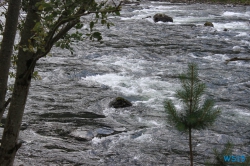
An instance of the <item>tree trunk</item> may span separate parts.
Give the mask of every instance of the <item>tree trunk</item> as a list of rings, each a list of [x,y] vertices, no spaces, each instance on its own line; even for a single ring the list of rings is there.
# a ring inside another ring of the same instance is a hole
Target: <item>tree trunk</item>
[[[4,130],[2,140],[0,152],[0,160],[1,166],[12,166],[13,164],[16,152],[21,145],[17,143],[21,124],[24,111],[27,98],[31,80],[33,70],[28,70],[34,58],[34,53],[29,51],[23,52],[23,48],[33,44],[28,41],[35,34],[32,30],[35,25],[39,20],[39,15],[36,13],[38,8],[34,5],[41,0],[30,0],[29,3],[28,11],[25,23],[24,28],[21,33],[21,40],[19,46],[17,66],[17,70],[13,93],[11,102]]]
[[[6,19],[5,27],[3,35],[3,39],[1,44],[0,57],[0,106],[0,123],[5,109],[6,104],[5,103],[5,98],[7,90],[7,86],[9,70],[11,61],[11,57],[13,49],[14,42],[17,28],[19,12],[20,8],[21,0],[10,0],[8,5],[8,9]]]
[[[192,144],[192,139],[191,132],[192,134],[191,130],[191,127],[189,127],[189,141],[190,155],[190,166],[193,166],[193,157]]]

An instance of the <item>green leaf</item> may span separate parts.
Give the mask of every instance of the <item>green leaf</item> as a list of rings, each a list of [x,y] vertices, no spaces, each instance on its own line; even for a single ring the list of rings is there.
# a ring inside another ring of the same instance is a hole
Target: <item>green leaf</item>
[[[106,20],[101,20],[101,24],[106,24]]]
[[[115,13],[116,15],[120,16],[120,12],[119,11],[115,11]]]
[[[23,50],[25,52],[29,50],[27,47],[24,47]]]
[[[95,32],[91,35],[99,41],[102,39],[101,33],[99,32]]]
[[[99,18],[99,14],[97,12],[96,14],[96,18]]]
[[[40,5],[38,8],[39,11],[43,10],[44,6],[43,8],[43,5]]]
[[[78,23],[75,27],[76,29],[80,29],[84,26],[83,25],[82,23]]]
[[[41,23],[39,22],[37,22],[34,27],[33,30],[34,31],[39,31],[41,27]]]

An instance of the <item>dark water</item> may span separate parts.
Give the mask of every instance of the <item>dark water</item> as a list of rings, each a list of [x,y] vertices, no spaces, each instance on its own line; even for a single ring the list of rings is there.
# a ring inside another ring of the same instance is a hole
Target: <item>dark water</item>
[[[234,154],[250,156],[250,130],[249,126],[250,118],[250,66],[249,62],[241,61],[231,62],[226,65],[225,60],[234,57],[249,57],[250,49],[250,35],[249,30],[250,8],[246,6],[231,6],[196,4],[189,5],[154,2],[144,2],[137,6],[125,6],[120,17],[110,17],[115,26],[108,30],[102,26],[98,28],[103,34],[104,39],[102,44],[85,41],[74,44],[75,55],[63,50],[54,49],[51,56],[40,60],[36,69],[43,79],[39,81],[33,81],[27,104],[20,136],[25,142],[17,154],[16,164],[42,166],[47,165],[51,166],[92,165],[122,165],[126,166],[131,165],[188,165],[188,139],[186,134],[181,134],[167,123],[162,103],[166,99],[173,99],[177,107],[181,108],[180,102],[174,98],[174,92],[181,86],[176,76],[186,70],[188,62],[195,62],[199,65],[200,79],[207,84],[207,96],[214,98],[216,103],[216,107],[220,107],[223,115],[216,121],[214,126],[202,131],[194,131],[193,135],[194,139],[195,165],[201,165],[212,156],[213,147],[221,149],[227,141],[231,141],[235,144]],[[133,107],[120,109],[108,108],[108,103],[116,96],[122,96],[133,102]],[[154,23],[151,18],[145,18],[161,12],[173,17],[174,23]],[[214,28],[202,26],[207,21],[213,22]]]

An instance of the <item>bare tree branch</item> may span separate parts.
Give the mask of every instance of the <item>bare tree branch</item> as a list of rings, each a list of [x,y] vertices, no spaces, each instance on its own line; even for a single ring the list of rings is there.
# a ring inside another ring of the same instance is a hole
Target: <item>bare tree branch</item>
[[[0,7],[2,7],[2,5],[5,9],[6,10],[8,9],[3,6],[7,4],[7,1],[3,1],[5,2],[0,3]]]

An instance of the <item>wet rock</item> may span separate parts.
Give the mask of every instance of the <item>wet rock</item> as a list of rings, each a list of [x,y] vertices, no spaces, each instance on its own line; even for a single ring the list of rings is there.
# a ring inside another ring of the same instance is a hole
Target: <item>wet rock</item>
[[[116,98],[109,103],[109,107],[117,108],[121,108],[128,107],[132,106],[132,103],[129,101],[121,97],[118,97]]]
[[[28,124],[24,122],[24,123],[21,124],[20,130],[26,130],[28,128],[29,124]]]
[[[83,141],[87,141],[91,140],[95,136],[93,132],[89,130],[84,130],[78,129],[69,134],[72,136],[77,140]]]
[[[158,13],[156,14],[155,14],[153,18],[154,22],[162,21],[163,22],[173,22],[173,21],[172,17],[170,17],[164,14]]]
[[[225,27],[223,31],[228,31],[227,27],[226,29]]]
[[[126,131],[126,128],[124,127],[118,127],[113,129],[117,132],[121,132]]]
[[[111,128],[102,127],[104,128],[99,128],[95,130],[95,131],[97,135],[97,136],[101,137],[102,136],[106,136],[110,135],[114,133],[114,129],[113,131]]]
[[[203,25],[206,26],[214,27],[215,26],[211,23],[213,22],[207,22]]]

